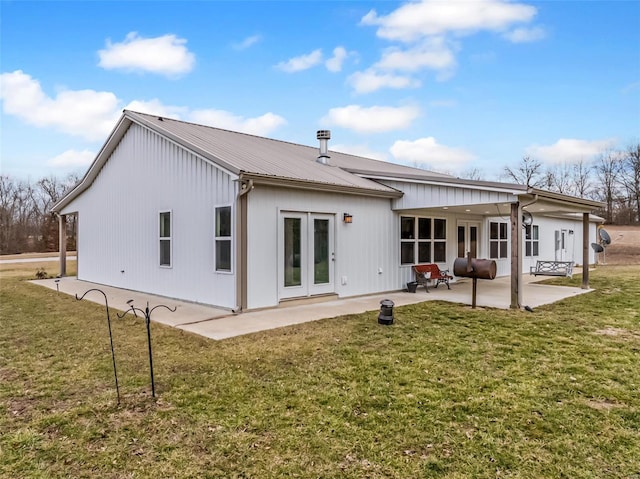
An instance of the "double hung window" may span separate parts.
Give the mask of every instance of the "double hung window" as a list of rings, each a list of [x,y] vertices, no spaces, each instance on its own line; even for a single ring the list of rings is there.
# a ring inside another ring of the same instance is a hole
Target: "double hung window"
[[[223,272],[231,272],[232,240],[232,218],[230,206],[215,207],[215,270]]]
[[[490,258],[497,259],[507,258],[508,252],[508,224],[505,222],[490,222],[490,236],[489,240]]]
[[[171,267],[172,246],[171,225],[171,211],[164,211],[159,213],[159,265],[163,267]]]
[[[539,256],[539,225],[526,225],[525,228],[525,257],[535,257]]]

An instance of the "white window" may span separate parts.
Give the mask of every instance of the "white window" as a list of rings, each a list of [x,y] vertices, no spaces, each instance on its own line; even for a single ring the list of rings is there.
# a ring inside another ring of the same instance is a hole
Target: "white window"
[[[401,264],[412,264],[438,262],[446,262],[446,219],[435,219],[423,217],[401,216],[401,232],[400,236],[401,242]]]
[[[231,272],[232,256],[232,215],[230,206],[224,206],[215,208],[215,260],[215,271]]]
[[[171,267],[172,246],[171,223],[171,211],[164,211],[159,213],[159,264],[163,267]]]
[[[539,225],[526,225],[525,228],[525,257],[535,257],[539,256]]]
[[[490,258],[494,259],[507,258],[508,248],[508,224],[505,222],[490,222],[490,236],[489,240],[490,252]]]

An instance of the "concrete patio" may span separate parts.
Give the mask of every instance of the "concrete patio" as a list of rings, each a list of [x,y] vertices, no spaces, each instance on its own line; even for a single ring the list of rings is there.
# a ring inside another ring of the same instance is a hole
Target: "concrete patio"
[[[414,294],[400,291],[306,304],[298,304],[236,314],[230,311],[209,306],[181,301],[165,297],[85,282],[72,277],[66,277],[59,279],[35,280],[31,282],[54,290],[59,289],[60,293],[80,296],[91,288],[100,288],[107,295],[109,306],[122,311],[128,309],[127,301],[132,299],[135,306],[144,309],[148,301],[150,307],[161,304],[177,308],[175,313],[159,307],[152,315],[153,321],[216,340],[312,321],[345,315],[379,310],[381,300],[390,299],[398,306],[435,300],[439,300],[471,305],[472,279],[463,279],[451,284],[450,291],[443,285],[437,288],[430,287],[428,292],[421,288]],[[591,291],[573,287],[552,286],[538,283],[546,278],[523,275],[523,305],[533,308]],[[477,307],[508,309],[510,304],[510,277],[503,277],[491,281],[479,280],[477,288]],[[104,305],[104,297],[99,292],[91,292],[84,299]]]

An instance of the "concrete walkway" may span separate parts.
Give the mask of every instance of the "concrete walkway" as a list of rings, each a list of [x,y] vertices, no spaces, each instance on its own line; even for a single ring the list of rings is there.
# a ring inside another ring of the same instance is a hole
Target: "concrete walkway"
[[[400,292],[383,293],[367,296],[335,300],[311,304],[285,306],[236,314],[228,310],[186,302],[164,297],[85,282],[71,277],[59,279],[35,280],[31,282],[67,294],[80,296],[92,288],[100,288],[107,296],[110,307],[123,311],[128,309],[127,301],[132,299],[135,306],[144,310],[148,300],[150,308],[160,304],[178,308],[175,313],[162,308],[156,309],[151,316],[153,321],[174,327],[216,340],[322,319],[379,310],[381,299],[391,299],[397,307],[432,300],[440,300],[471,305],[471,279],[464,279],[452,284],[450,291],[443,285],[436,289],[430,287],[428,293],[421,287],[416,293]],[[535,283],[544,279],[523,274],[523,304],[532,308],[591,291],[578,288],[544,285]],[[477,306],[508,309],[510,302],[510,278],[504,277],[491,281],[478,280],[477,297]],[[84,299],[104,305],[104,297],[99,292],[91,292]]]

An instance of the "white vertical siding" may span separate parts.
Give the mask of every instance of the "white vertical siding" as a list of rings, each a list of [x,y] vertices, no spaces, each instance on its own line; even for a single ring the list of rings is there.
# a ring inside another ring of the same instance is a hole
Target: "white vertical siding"
[[[84,280],[230,308],[235,307],[235,274],[215,273],[213,261],[214,206],[234,204],[236,185],[230,176],[201,159],[143,127],[133,123],[91,186],[61,213],[79,211],[78,234],[78,277]],[[159,267],[159,211],[172,211],[172,268]]]
[[[517,201],[517,197],[510,193],[466,188],[463,186],[454,186],[436,185],[390,181],[384,181],[383,184],[405,192],[402,197],[394,200],[392,207],[395,210],[422,208],[428,207],[453,206],[479,204],[509,203]]]
[[[248,278],[248,308],[255,308],[278,305],[278,270],[281,266],[278,260],[278,211],[292,211],[335,214],[335,292],[342,297],[352,296],[399,289],[403,284],[404,268],[399,268],[399,231],[398,216],[390,210],[390,200],[386,199],[289,189],[283,189],[257,186],[248,196],[248,262],[250,266]],[[353,214],[353,224],[345,224],[342,220],[344,212]],[[342,286],[342,277],[347,277],[347,284]]]
[[[538,215],[534,216],[533,224],[539,226],[539,256],[535,257],[525,257],[525,251],[523,246],[523,273],[529,273],[530,267],[535,266],[537,260],[555,260],[555,231],[566,230],[566,261],[572,261],[576,264],[582,264],[583,260],[583,226],[581,218],[577,219],[548,217]],[[597,224],[592,222],[589,226],[589,244],[597,242],[596,235]],[[596,254],[589,245],[589,263],[593,265],[596,261]],[[525,233],[523,229],[522,240],[524,245],[525,237]]]

